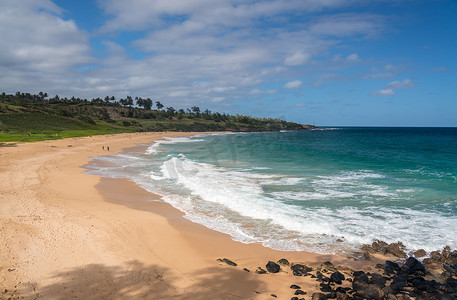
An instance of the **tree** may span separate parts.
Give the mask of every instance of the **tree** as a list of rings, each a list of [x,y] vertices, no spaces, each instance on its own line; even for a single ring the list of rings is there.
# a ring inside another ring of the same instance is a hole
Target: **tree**
[[[131,96],[127,96],[126,99],[126,103],[129,107],[133,106],[134,102],[133,104],[133,98]]]
[[[173,107],[167,107],[167,112],[170,117],[174,116],[176,111]]]
[[[191,107],[192,112],[197,116],[195,117],[200,117],[200,108],[198,106],[195,106]]]
[[[161,109],[165,106],[163,104],[158,101],[155,102],[157,103],[155,103],[158,110],[163,110]]]
[[[140,97],[136,97],[135,100],[136,98],[136,102],[137,106],[142,107],[144,107],[144,99]]]
[[[144,109],[146,110],[150,110],[152,109],[153,101],[149,98],[145,99],[144,100]]]

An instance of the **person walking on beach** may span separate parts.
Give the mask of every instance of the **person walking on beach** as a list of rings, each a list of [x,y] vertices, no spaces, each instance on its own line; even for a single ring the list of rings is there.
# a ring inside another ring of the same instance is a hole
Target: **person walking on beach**
[[[107,146],[107,151],[109,151],[109,146]]]

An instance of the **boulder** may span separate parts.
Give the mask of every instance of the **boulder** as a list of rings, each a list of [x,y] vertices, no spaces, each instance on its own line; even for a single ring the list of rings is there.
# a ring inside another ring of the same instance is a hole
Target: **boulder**
[[[376,252],[380,252],[382,248],[384,248],[389,245],[386,242],[382,241],[376,241],[374,242],[373,242],[371,246],[372,250]]]
[[[268,272],[273,273],[278,273],[280,270],[280,266],[274,262],[270,261],[266,264],[266,270],[267,268]]]
[[[453,275],[457,275],[457,267],[452,265],[448,263],[444,263],[443,266],[444,269]]]
[[[449,277],[446,281],[447,284],[454,288],[457,288],[457,279],[450,278]]]
[[[330,278],[329,278],[321,273],[322,272],[318,271],[316,273],[317,278],[322,282],[330,282]]]
[[[334,291],[330,285],[328,284],[321,283],[320,286],[320,290],[323,292],[329,293],[334,292]]]
[[[384,269],[387,274],[395,274],[401,271],[401,269],[399,265],[397,263],[387,260],[385,263]]]
[[[293,275],[296,276],[302,276],[312,271],[312,268],[306,266],[306,265],[299,264],[295,264],[290,267],[290,268],[293,272]]]
[[[301,289],[301,287],[297,285],[293,284],[289,287],[292,289]]]
[[[305,295],[308,294],[304,291],[300,289],[297,289],[294,293],[294,295]]]
[[[338,292],[336,294],[336,299],[339,300],[348,300],[350,299],[349,296],[344,293]]]
[[[284,258],[280,259],[277,263],[280,265],[285,266],[289,266],[290,264],[288,260]]]
[[[407,274],[411,274],[425,276],[426,273],[425,268],[420,261],[413,257],[409,257],[405,264],[408,267],[406,271]]]
[[[335,282],[337,284],[342,284],[342,280],[345,280],[345,276],[341,273],[337,271],[337,272],[332,273],[330,277],[331,281]]]
[[[444,259],[444,258],[439,251],[432,251],[430,254],[430,258],[436,261],[443,261]]]
[[[337,270],[334,266],[330,261],[326,261],[321,264],[321,268],[324,269],[334,272],[338,271]]]
[[[369,282],[370,284],[374,284],[381,288],[381,289],[385,287],[386,283],[386,278],[380,275],[375,273],[376,274],[372,274],[370,279]]]
[[[319,293],[313,293],[312,298],[312,300],[327,300],[327,296],[325,294]]]
[[[442,251],[442,253],[441,253],[444,258],[448,258],[450,253],[451,253],[451,248],[448,246],[446,246]]]
[[[362,271],[357,271],[353,273],[354,278],[353,281],[356,282],[354,281],[359,281],[363,282],[368,283],[369,279],[367,275],[368,274],[366,274]]]
[[[222,261],[231,266],[236,266],[238,265],[234,262],[226,258],[223,258]]]
[[[381,300],[384,298],[385,294],[382,290],[382,289],[377,286],[373,284],[366,283],[361,281],[354,281],[353,284],[353,290],[357,292],[356,293],[357,295],[363,297],[361,298],[368,299]]]
[[[424,249],[420,249],[418,250],[413,253],[416,258],[420,258],[425,257],[427,253],[426,252]]]
[[[385,248],[387,253],[391,254],[394,256],[401,258],[406,258],[407,256],[404,250],[405,248],[405,246],[400,242],[396,242],[398,243],[392,243],[390,244]]]

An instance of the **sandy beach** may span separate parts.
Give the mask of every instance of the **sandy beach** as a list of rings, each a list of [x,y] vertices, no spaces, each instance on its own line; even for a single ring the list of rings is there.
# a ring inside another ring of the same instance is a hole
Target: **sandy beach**
[[[108,179],[82,173],[85,165],[95,156],[118,152],[141,143],[150,143],[165,136],[172,137],[191,135],[190,133],[134,133],[88,137],[20,144],[0,147],[0,228],[2,240],[0,248],[0,298],[53,299],[272,299],[289,299],[294,295],[289,285],[298,284],[308,293],[306,299],[319,289],[319,283],[309,277],[296,277],[288,267],[275,274],[255,274],[257,267],[265,268],[267,262],[285,258],[292,262],[300,262],[316,268],[324,261],[330,261],[335,265],[343,265],[358,268],[369,267],[367,262],[356,262],[344,257],[298,252],[284,252],[272,250],[255,244],[248,245],[233,241],[229,236],[208,229],[183,218],[182,213],[164,202],[149,200],[160,200],[160,196],[154,195],[123,179]],[[216,259],[226,257],[239,265],[230,266]]]

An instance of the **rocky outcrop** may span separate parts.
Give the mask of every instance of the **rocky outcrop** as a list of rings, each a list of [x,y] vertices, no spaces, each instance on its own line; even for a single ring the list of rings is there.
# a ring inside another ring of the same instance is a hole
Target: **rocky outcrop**
[[[278,273],[280,270],[280,266],[274,262],[270,261],[266,264],[266,270],[267,268],[268,272],[273,273]]]

